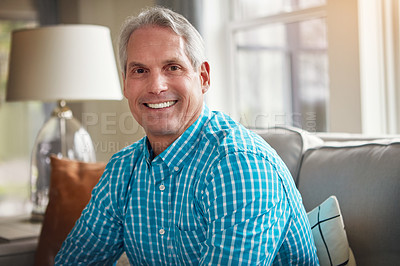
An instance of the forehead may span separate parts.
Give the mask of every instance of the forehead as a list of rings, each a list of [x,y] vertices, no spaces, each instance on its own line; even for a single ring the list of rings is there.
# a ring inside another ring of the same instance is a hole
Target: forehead
[[[142,53],[148,49],[161,49],[161,51],[171,49],[184,50],[184,39],[180,36],[175,33],[172,29],[156,26],[145,26],[134,31],[131,35],[129,39],[127,48],[128,50],[128,54],[134,53],[135,54]]]

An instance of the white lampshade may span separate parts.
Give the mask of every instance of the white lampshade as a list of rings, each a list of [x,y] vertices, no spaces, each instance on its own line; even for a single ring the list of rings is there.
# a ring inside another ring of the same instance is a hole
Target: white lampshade
[[[122,100],[122,94],[109,29],[103,26],[85,25],[61,25],[14,31],[12,38],[6,101],[59,101],[59,106],[54,109],[52,115],[39,132],[32,152],[31,169],[31,185],[32,217],[39,220],[43,217],[48,201],[51,169],[49,157],[54,154],[60,157],[89,162],[95,161],[95,150],[90,136],[78,120],[73,117],[72,112],[66,105],[64,101],[93,100]]]
[[[69,101],[82,100],[122,100],[120,83],[109,29],[103,26],[87,25],[59,25],[38,28],[14,31],[12,35],[12,42],[6,100],[11,101],[18,101],[33,100],[48,101],[65,100]]]

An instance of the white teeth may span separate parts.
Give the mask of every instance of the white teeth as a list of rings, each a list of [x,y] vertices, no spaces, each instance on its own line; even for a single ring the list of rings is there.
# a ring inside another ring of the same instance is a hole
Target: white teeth
[[[164,108],[172,106],[177,101],[170,101],[166,102],[153,104],[148,103],[147,106],[151,108],[156,109]]]

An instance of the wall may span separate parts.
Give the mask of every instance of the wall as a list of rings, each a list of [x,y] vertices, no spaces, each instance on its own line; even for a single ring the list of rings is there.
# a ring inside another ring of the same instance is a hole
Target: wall
[[[204,19],[203,32],[207,57],[210,64],[210,75],[211,77],[210,88],[206,94],[205,98],[208,105],[212,110],[217,110],[232,114],[233,114],[234,107],[232,106],[234,102],[231,96],[233,92],[229,87],[230,82],[229,77],[229,69],[227,62],[229,62],[229,48],[230,46],[228,40],[229,36],[229,32],[226,28],[229,20],[229,0],[221,0],[217,1],[211,0],[203,0],[204,13],[207,17],[213,19]]]
[[[5,18],[25,18],[23,19],[30,18],[35,18],[35,11],[34,7],[33,2],[32,0],[1,0],[0,3],[0,17],[4,19]]]
[[[126,100],[119,101],[98,101],[86,102],[82,104],[71,105],[75,116],[83,122],[92,138],[95,148],[98,161],[108,161],[113,154],[124,147],[138,140],[144,136],[144,131],[136,122],[132,117]],[[63,0],[60,5],[61,13],[61,18],[63,22],[72,22],[76,19],[76,23],[104,25],[110,28],[116,57],[117,55],[117,40],[120,27],[127,16],[138,14],[145,7],[154,5],[154,0],[120,0],[116,1],[110,0]]]
[[[331,132],[341,132],[362,133],[361,110],[360,75],[359,56],[358,9],[358,0],[330,0],[328,3],[327,16],[328,38],[329,75],[330,81],[330,96],[328,114],[328,130]]]

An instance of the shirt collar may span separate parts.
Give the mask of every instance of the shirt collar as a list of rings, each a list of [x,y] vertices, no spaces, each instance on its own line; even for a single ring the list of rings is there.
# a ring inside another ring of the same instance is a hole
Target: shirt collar
[[[147,165],[150,165],[151,163],[154,158],[154,153],[151,146],[149,141],[147,137],[146,135],[143,141],[144,143],[144,157],[146,161]]]
[[[165,150],[158,156],[154,159],[159,159],[163,160],[165,164],[169,167],[171,171],[178,171],[181,167],[182,164],[186,159],[191,157],[190,154],[196,150],[199,140],[199,136],[203,128],[203,127],[213,114],[204,103],[202,111],[198,119],[176,140]],[[151,155],[152,151],[147,155]]]

